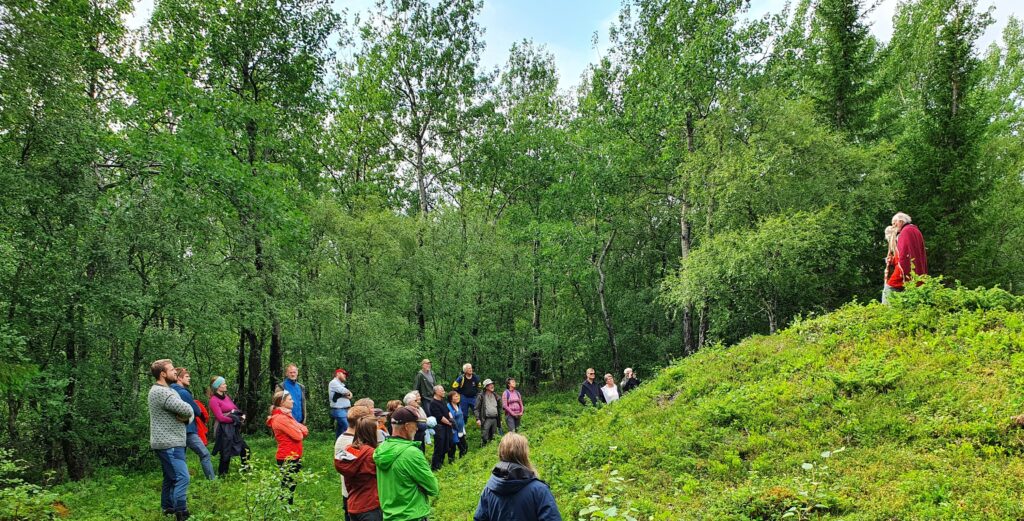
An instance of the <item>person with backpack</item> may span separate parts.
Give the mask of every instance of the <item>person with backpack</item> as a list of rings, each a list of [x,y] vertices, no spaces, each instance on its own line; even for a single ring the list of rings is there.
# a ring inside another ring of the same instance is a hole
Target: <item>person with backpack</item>
[[[539,478],[536,471],[530,463],[528,441],[523,435],[509,431],[500,441],[498,447],[499,461],[492,470],[490,478],[481,494],[477,509],[473,517],[473,521],[561,521],[561,516],[549,486]]]
[[[521,421],[524,411],[524,406],[520,392],[516,388],[516,379],[509,377],[506,382],[506,389],[503,393],[502,398],[502,406],[505,413],[506,424],[509,432],[517,432],[521,425]]]
[[[480,380],[478,376],[474,374],[473,364],[465,363],[462,368],[463,372],[457,377],[452,386],[453,390],[460,394],[459,403],[463,418],[467,418],[474,409],[476,403],[476,399],[481,389]]]
[[[308,430],[306,426],[298,422],[292,415],[295,403],[289,391],[278,391],[273,395],[271,412],[266,421],[267,426],[271,429],[278,444],[276,459],[278,465],[282,473],[282,488],[288,489],[287,503],[293,504],[294,494],[296,487],[295,476],[302,468],[301,460],[303,452],[303,441],[308,434]]]
[[[348,489],[347,512],[351,521],[382,521],[383,517],[379,497],[376,466],[373,459],[374,452],[378,446],[378,438],[377,419],[369,414],[354,421],[354,437],[352,443],[336,456],[334,462],[336,470],[343,476]]]
[[[391,420],[393,428],[392,435],[374,451],[373,458],[377,471],[378,493],[384,519],[391,521],[418,521],[426,519],[430,512],[429,497],[438,495],[439,491],[438,483],[417,443],[412,440],[416,433],[419,415],[416,409],[406,406],[397,409],[392,415]]]

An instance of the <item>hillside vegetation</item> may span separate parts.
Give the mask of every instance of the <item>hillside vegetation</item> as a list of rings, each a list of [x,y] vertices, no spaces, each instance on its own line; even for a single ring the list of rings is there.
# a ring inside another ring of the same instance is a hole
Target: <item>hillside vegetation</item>
[[[1017,519],[1024,516],[1023,432],[1014,427],[1011,416],[1023,412],[1020,387],[1024,377],[1024,300],[997,289],[972,291],[944,288],[936,282],[898,296],[893,306],[854,303],[826,316],[804,319],[777,335],[754,337],[732,347],[711,348],[676,363],[620,401],[597,411],[576,406],[573,393],[527,399],[526,432],[531,441],[533,461],[554,492],[565,519],[736,520],[813,519]],[[294,514],[273,510],[265,517],[245,495],[260,491],[235,476],[217,485],[196,481],[191,498],[198,518],[314,518],[337,515],[336,486],[326,455],[329,443],[319,439],[307,445],[306,466],[320,475],[301,487]],[[154,518],[160,479],[155,471],[138,478],[105,476],[59,490],[73,518]],[[442,485],[433,520],[450,521],[469,520],[495,458],[495,445],[479,450],[476,432],[471,430],[472,454],[438,474]],[[258,455],[273,451],[265,440],[256,447]]]
[[[935,283],[905,294],[892,306],[852,304],[828,315],[801,321],[777,335],[751,338],[735,346],[705,350],[674,365],[619,402],[568,422],[553,414],[543,419],[547,426],[530,431],[534,463],[551,486],[567,519],[623,519],[677,520],[682,519],[1020,519],[1024,514],[1023,434],[1013,426],[1011,416],[1022,412],[1020,387],[1024,380],[1024,306],[1021,299],[1000,290],[948,290]],[[487,470],[482,460],[478,472],[445,475],[438,520],[468,520]],[[542,421],[534,408],[528,422],[531,427]],[[477,452],[479,460],[493,456]]]

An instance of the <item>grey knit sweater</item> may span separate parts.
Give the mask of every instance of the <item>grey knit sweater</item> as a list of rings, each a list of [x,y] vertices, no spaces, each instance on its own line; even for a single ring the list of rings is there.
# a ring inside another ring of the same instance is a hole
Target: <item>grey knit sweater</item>
[[[159,450],[186,446],[186,430],[187,422],[183,423],[177,419],[178,415],[189,418],[189,422],[195,415],[190,405],[183,401],[176,391],[165,385],[154,384],[148,392],[148,404],[150,415],[150,444],[152,449]]]

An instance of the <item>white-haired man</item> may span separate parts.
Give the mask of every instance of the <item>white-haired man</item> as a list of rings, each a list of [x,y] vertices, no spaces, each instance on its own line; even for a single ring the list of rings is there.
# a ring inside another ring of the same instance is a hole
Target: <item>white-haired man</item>
[[[904,275],[904,280],[908,282],[913,275],[923,276],[928,274],[928,269],[926,251],[923,235],[917,226],[912,224],[911,218],[907,213],[899,212],[892,217],[891,223],[898,234],[897,245],[900,269]]]
[[[460,394],[460,400],[459,407],[464,418],[469,418],[470,412],[474,411],[477,396],[481,388],[479,377],[474,374],[474,370],[472,364],[467,363],[462,366],[462,372],[453,383],[452,389]]]
[[[641,381],[636,375],[632,368],[626,368],[624,371],[624,377],[621,382],[620,385],[623,395],[640,385]]]

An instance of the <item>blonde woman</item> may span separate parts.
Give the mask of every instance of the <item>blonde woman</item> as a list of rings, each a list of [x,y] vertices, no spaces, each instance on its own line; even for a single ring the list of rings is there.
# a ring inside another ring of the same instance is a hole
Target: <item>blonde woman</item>
[[[888,245],[888,250],[886,258],[885,279],[881,300],[882,304],[888,304],[888,299],[893,291],[903,291],[903,273],[900,263],[899,253],[897,248],[899,232],[897,226],[888,226],[885,230],[885,239]]]
[[[548,485],[538,477],[529,460],[529,449],[526,437],[513,431],[503,436],[498,446],[499,463],[492,469],[492,474],[481,495],[473,521],[561,521],[562,517]]]

